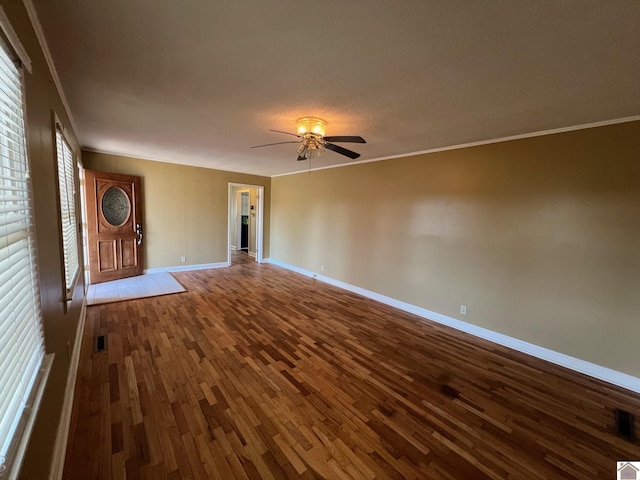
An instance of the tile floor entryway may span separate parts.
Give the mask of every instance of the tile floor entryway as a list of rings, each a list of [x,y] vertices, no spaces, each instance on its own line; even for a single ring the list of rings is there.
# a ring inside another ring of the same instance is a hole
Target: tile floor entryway
[[[87,295],[87,305],[94,305],[155,296],[184,292],[186,291],[182,285],[169,273],[156,273],[133,277],[91,285],[89,287]]]

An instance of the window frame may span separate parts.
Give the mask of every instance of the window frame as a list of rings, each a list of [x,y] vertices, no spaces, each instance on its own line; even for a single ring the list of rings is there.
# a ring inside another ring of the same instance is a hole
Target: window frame
[[[0,443],[0,478],[15,479],[19,474],[52,365],[54,354],[46,354],[38,265],[37,235],[35,222],[31,160],[28,149],[29,142],[25,85],[25,70],[30,72],[30,60],[5,14],[4,9],[0,5],[0,48],[8,60],[16,66],[16,72],[4,71],[8,79],[19,84],[19,109],[22,128],[18,158],[7,157],[10,162],[2,161],[3,168],[16,168],[11,166],[12,161],[22,166],[22,176],[16,176],[16,180],[25,185],[22,190],[15,189],[16,195],[4,194],[7,205],[26,200],[25,226],[14,232],[25,230],[27,264],[30,278],[25,280],[30,287],[19,286],[19,293],[25,296],[20,301],[20,308],[16,311],[14,292],[7,290],[0,299],[5,309],[9,309],[9,316],[0,322],[5,343],[0,344],[0,349],[15,363],[5,364],[5,368],[11,366],[21,377],[19,384],[11,383],[13,389],[9,392],[5,391],[6,399],[18,406],[2,412],[11,423],[4,425],[6,437]],[[12,351],[9,347],[15,338],[23,348],[29,347],[27,360],[11,356]],[[0,185],[5,192],[13,190],[12,180],[3,173]],[[9,242],[12,234],[7,232],[0,240]],[[11,259],[13,254],[7,242],[7,259]],[[31,341],[21,337],[25,331],[30,332]],[[8,226],[9,218],[3,217],[2,224]],[[22,268],[14,273],[22,272]],[[17,88],[12,91],[17,93]]]
[[[80,255],[78,215],[78,180],[76,170],[77,156],[71,145],[71,141],[66,129],[55,112],[52,112],[55,167],[58,218],[59,220],[61,271],[63,300],[65,304],[65,313],[67,303],[71,301],[80,276]],[[70,240],[65,233],[63,213],[65,208],[72,224],[73,236]],[[75,270],[72,275],[67,276],[67,263],[75,260]],[[64,151],[65,146],[70,151],[70,161],[67,166]],[[63,158],[59,158],[59,140],[62,140]],[[69,179],[67,169],[70,169],[71,181],[71,192],[68,191],[69,185],[67,181]],[[73,247],[67,244],[67,240],[75,241]],[[61,181],[61,166],[62,164],[64,182]]]

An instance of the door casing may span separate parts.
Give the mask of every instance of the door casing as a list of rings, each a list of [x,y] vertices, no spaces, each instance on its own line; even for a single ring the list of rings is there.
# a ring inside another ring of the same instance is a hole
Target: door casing
[[[263,237],[264,215],[264,186],[248,184],[235,183],[229,182],[228,187],[228,249],[227,265],[231,265],[231,235],[232,229],[238,229],[238,225],[232,215],[232,202],[238,201],[234,196],[233,188],[249,188],[256,189],[258,197],[257,199],[256,226],[256,255],[255,260],[259,263],[263,263]]]

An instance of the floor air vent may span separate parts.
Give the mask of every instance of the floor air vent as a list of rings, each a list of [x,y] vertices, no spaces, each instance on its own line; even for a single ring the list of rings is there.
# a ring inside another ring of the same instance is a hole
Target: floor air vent
[[[96,352],[106,351],[106,335],[102,335],[97,337],[96,344]]]
[[[616,429],[616,433],[620,436],[630,441],[635,441],[634,415],[624,410],[616,409],[615,413]]]

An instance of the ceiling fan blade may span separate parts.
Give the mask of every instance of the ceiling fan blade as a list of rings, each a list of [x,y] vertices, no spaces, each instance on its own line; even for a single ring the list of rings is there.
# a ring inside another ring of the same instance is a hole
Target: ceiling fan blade
[[[297,161],[302,161],[307,159],[303,156],[299,155],[297,159]]]
[[[288,132],[281,131],[277,130],[272,130],[272,129],[268,131],[279,133],[281,133],[294,136],[299,137],[299,135]]]
[[[287,141],[285,142],[279,142],[267,144],[260,145],[254,146],[249,147],[251,148],[256,148],[268,146],[283,144],[298,143],[300,142],[296,141]]]
[[[360,155],[360,154],[342,147],[328,142],[326,142],[325,147],[325,148],[333,151],[340,154],[348,157],[352,159],[356,159],[361,156]]]
[[[357,143],[361,143],[363,144],[367,142],[361,137],[359,136],[326,136],[325,135],[324,140],[331,142],[342,142]]]

